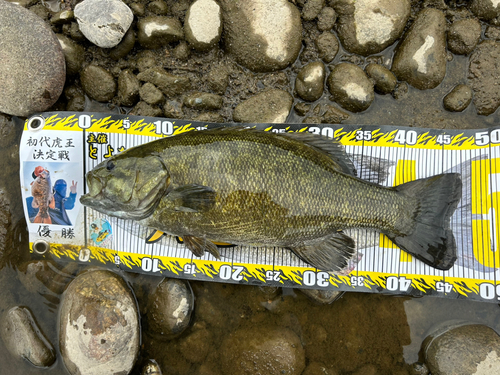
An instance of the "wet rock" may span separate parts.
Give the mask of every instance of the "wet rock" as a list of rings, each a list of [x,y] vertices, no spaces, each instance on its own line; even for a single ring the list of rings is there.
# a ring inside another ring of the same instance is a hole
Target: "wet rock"
[[[455,86],[452,91],[445,96],[443,100],[443,104],[446,110],[453,112],[460,112],[466,109],[469,105],[472,99],[472,91],[470,87],[466,85],[460,84]]]
[[[303,67],[298,74],[296,78],[295,85],[295,89],[298,95],[303,99],[307,101],[314,101],[318,99],[322,96],[324,88],[325,74],[325,68],[322,62],[312,62]]]
[[[325,32],[319,35],[315,41],[316,47],[318,50],[319,56],[324,62],[329,63],[334,59],[338,52],[339,48],[339,44],[337,39],[335,35],[329,32]]]
[[[408,94],[408,89],[409,91],[408,84],[405,82],[398,82],[398,83],[396,86],[396,87],[392,93],[392,96],[397,100],[401,99],[407,96]]]
[[[157,105],[161,104],[164,100],[164,97],[161,91],[158,89],[152,84],[148,82],[147,82],[140,88],[139,93],[141,99],[145,102],[151,105]]]
[[[410,375],[427,375],[429,374],[429,370],[426,364],[421,362],[414,362],[410,367]]]
[[[14,143],[16,138],[16,132],[15,125],[13,121],[11,121],[10,117],[2,114],[0,114],[0,148],[5,149]],[[0,240],[0,244],[1,243],[5,242]],[[0,197],[0,203],[2,200]],[[7,202],[2,202],[3,204]],[[2,221],[0,219],[0,224]]]
[[[400,80],[404,80],[414,87],[422,90],[434,88],[441,83],[444,78],[446,71],[446,55],[445,40],[446,20],[444,15],[441,11],[431,8],[426,8],[420,12],[401,43],[398,46],[393,61],[392,70]]]
[[[196,330],[180,340],[180,351],[185,359],[192,363],[202,363],[206,358],[208,354],[213,347],[213,340],[211,332],[205,328],[201,328]]]
[[[370,106],[374,99],[374,89],[373,84],[362,69],[356,65],[348,63],[342,63],[337,65],[332,69],[328,79],[328,84],[329,90],[335,101],[345,109],[354,112],[360,112],[365,110]]]
[[[136,303],[131,291],[122,279],[111,271],[93,270],[81,274],[69,284],[63,295],[59,312],[59,343],[62,358],[67,369],[71,375],[109,374],[128,373],[132,368],[138,353],[140,337],[138,315]]]
[[[37,293],[46,296],[61,295],[66,286],[72,279],[72,275],[65,270],[62,271],[58,269],[53,261],[41,260],[35,260],[26,262],[20,265],[18,271],[18,276],[19,280],[30,293]]]
[[[338,375],[338,373],[335,369],[331,368],[329,368],[318,362],[310,362],[302,374],[303,375]]]
[[[137,103],[139,99],[139,95],[140,83],[137,77],[129,70],[124,70],[119,74],[118,79],[118,99],[121,104],[125,106],[132,106]]]
[[[336,27],[339,38],[344,48],[350,52],[366,56],[372,54],[380,52],[393,43],[400,37],[403,31],[410,14],[410,1],[406,0],[343,0],[333,3],[338,16]]]
[[[311,108],[311,104],[303,103],[304,102],[300,102],[295,104],[294,109],[297,114],[301,116],[303,116],[307,114]]]
[[[453,53],[461,55],[465,55],[472,52],[478,43],[481,36],[481,24],[475,19],[463,19],[455,22],[450,26],[447,35],[448,48]]]
[[[56,358],[55,352],[52,346],[43,335],[33,318],[31,313],[26,307],[14,307],[2,315],[0,325],[0,334],[7,349],[14,357],[27,359],[33,366],[42,367],[49,367],[55,362]]]
[[[116,83],[111,73],[110,73],[105,69],[96,65],[89,65],[81,71],[80,76],[81,85],[86,94],[93,99],[100,102],[106,102],[111,100],[115,96],[116,90]]]
[[[159,365],[155,360],[151,359],[149,359],[146,364],[142,367],[141,375],[162,375],[162,372]]]
[[[307,0],[302,9],[302,18],[306,21],[310,21],[316,18],[319,14],[325,5],[325,0]]]
[[[130,7],[134,15],[138,17],[143,17],[145,14],[145,4],[135,2],[130,4]]]
[[[61,11],[56,13],[52,15],[52,18],[50,19],[50,23],[54,25],[61,25],[67,23],[72,23],[70,22],[74,20],[74,12],[70,10],[63,10]]]
[[[194,121],[207,122],[218,123],[222,123],[225,121],[223,117],[219,114],[214,112],[205,112],[193,118]]]
[[[170,17],[158,16],[150,16],[141,19],[137,22],[138,34],[138,42],[145,48],[154,49],[159,48],[172,42],[178,41],[184,38],[184,34],[182,26],[178,19]]]
[[[330,304],[342,296],[345,293],[343,292],[331,290],[313,289],[301,289],[299,290],[311,299],[319,304]]]
[[[500,39],[500,29],[496,27],[491,26],[487,26],[485,31],[484,35],[486,39],[493,39],[497,41],[499,41]]]
[[[337,15],[334,9],[330,7],[324,7],[321,11],[318,16],[317,26],[320,31],[326,31],[332,29],[336,21],[337,17]]]
[[[185,97],[183,102],[186,107],[202,110],[216,110],[222,108],[223,100],[222,96],[216,94],[204,92],[195,92]]]
[[[190,55],[190,48],[188,44],[184,41],[180,41],[177,45],[173,50],[172,52],[172,56],[182,61],[187,61]]]
[[[374,80],[375,84],[375,89],[378,93],[383,94],[388,94],[392,92],[395,88],[397,84],[397,80],[394,74],[390,70],[379,64],[373,63],[369,63],[365,68],[367,75]]]
[[[153,336],[159,339],[166,340],[174,338],[181,334],[189,325],[194,305],[194,296],[191,288],[188,282],[183,280],[165,278],[162,280],[148,299],[146,318],[148,325],[148,332]]]
[[[254,374],[279,375],[283,374],[294,375],[300,375],[305,367],[305,353],[299,338],[294,332],[288,329],[272,327],[258,326],[259,327],[242,328],[229,334],[223,342],[221,346],[221,368],[224,375],[239,374],[249,375]]]
[[[163,108],[163,113],[165,117],[170,118],[183,118],[182,104],[177,101],[171,100],[169,100],[164,103]],[[202,121],[204,120],[199,120]]]
[[[226,51],[231,53],[240,64],[253,71],[260,72],[265,72],[283,69],[295,61],[302,45],[302,27],[299,10],[287,0],[256,0],[237,2],[230,0],[224,0],[220,2],[223,12]]]
[[[435,375],[470,374],[495,374],[500,372],[500,336],[493,330],[487,326],[479,325],[467,325],[449,329],[443,333],[438,332],[424,341],[424,349],[426,362],[429,367],[430,372]]]
[[[188,43],[194,48],[202,51],[207,50],[213,47],[219,42],[222,31],[222,19],[220,6],[213,0],[198,0],[191,4],[191,5],[187,12],[184,27],[185,37]]]
[[[191,88],[191,84],[188,77],[175,75],[168,73],[163,69],[159,67],[153,67],[142,72],[137,75],[139,80],[149,82],[153,84],[163,92],[168,98],[178,95],[183,94]]]
[[[210,71],[207,75],[206,78],[207,83],[210,90],[217,94],[222,95],[225,93],[227,88],[229,84],[229,73],[227,69],[223,66],[219,66],[212,69]]]
[[[478,114],[487,116],[495,112],[500,105],[500,87],[497,83],[500,68],[498,64],[500,60],[500,43],[492,40],[485,40],[478,45],[476,49],[469,58],[468,84],[472,89],[474,97],[473,101]]]
[[[131,51],[135,44],[135,35],[134,30],[130,28],[125,35],[119,44],[110,51],[109,55],[113,60],[118,60],[124,57]]]
[[[272,89],[260,93],[238,104],[234,110],[233,115],[233,120],[237,122],[260,123],[284,123],[292,107],[293,99],[291,95],[285,91],[277,89]]]
[[[102,48],[111,48],[118,45],[128,30],[133,20],[133,14],[130,8],[121,0],[84,0],[76,5],[74,9],[74,14],[79,26],[80,30],[89,41]]]
[[[142,116],[157,117],[161,116],[162,112],[160,108],[152,106],[143,101],[139,101],[131,111],[130,114],[136,116]]]
[[[157,0],[150,2],[147,7],[149,11],[157,15],[166,15],[168,12],[168,6],[165,1],[161,0]]]
[[[371,364],[366,364],[368,365],[363,365],[354,372],[353,371],[352,375],[379,375],[380,373],[375,365]]]
[[[65,58],[66,64],[66,71],[68,75],[74,75],[80,72],[81,67],[84,61],[84,48],[75,42],[71,39],[65,36],[60,34],[56,34],[62,49]]]
[[[500,16],[500,8],[499,4],[497,0],[472,0],[470,3],[469,8],[475,15],[481,19],[488,21]]]
[[[0,54],[1,58],[0,71],[1,88],[0,93],[0,111],[7,114],[26,117],[35,112],[41,112],[46,110],[56,102],[63,90],[65,79],[65,59],[60,45],[55,35],[42,19],[38,18],[35,14],[15,4],[5,1],[0,1]]]

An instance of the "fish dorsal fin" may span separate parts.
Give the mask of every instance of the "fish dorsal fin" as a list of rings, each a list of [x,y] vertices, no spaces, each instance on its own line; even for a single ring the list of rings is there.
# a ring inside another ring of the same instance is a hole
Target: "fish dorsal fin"
[[[280,135],[293,139],[313,147],[329,155],[331,159],[335,162],[337,169],[342,172],[356,177],[356,169],[353,163],[349,158],[346,153],[343,145],[337,141],[333,139],[310,133],[294,132],[296,133],[280,133]]]

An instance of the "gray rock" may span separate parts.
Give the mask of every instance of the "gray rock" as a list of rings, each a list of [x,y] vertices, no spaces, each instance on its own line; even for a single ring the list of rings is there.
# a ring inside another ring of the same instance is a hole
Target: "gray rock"
[[[325,68],[323,62],[312,62],[303,67],[298,74],[296,78],[295,85],[295,89],[298,95],[303,99],[307,101],[314,101],[318,99],[322,96],[324,90],[325,72]]]
[[[500,85],[498,85],[498,77],[500,73],[500,69],[497,62],[500,61],[500,43],[492,40],[485,40],[479,44],[469,59],[468,84],[472,89],[474,97],[473,101],[478,114],[487,116],[495,112],[500,105]]]
[[[141,99],[145,102],[151,105],[157,105],[161,104],[164,100],[164,97],[161,91],[152,84],[148,82],[147,82],[140,88],[139,93]]]
[[[404,38],[397,48],[393,61],[392,70],[399,79],[407,82],[414,87],[422,90],[436,88],[442,81],[446,73],[446,42],[445,38],[446,24],[446,20],[443,12],[432,8],[425,8],[420,12]]]
[[[106,102],[111,100],[115,96],[116,90],[116,83],[111,73],[110,73],[105,69],[96,65],[89,65],[81,71],[80,76],[81,85],[86,94],[93,99],[100,102]]]
[[[184,34],[182,26],[179,20],[171,17],[157,16],[151,16],[140,19],[137,23],[138,33],[138,40],[141,45],[146,48],[153,49],[159,48],[172,42],[178,41],[184,38]]]
[[[332,69],[328,79],[328,84],[329,90],[335,101],[345,109],[354,112],[360,112],[365,110],[370,106],[374,99],[374,88],[373,84],[362,69],[356,65],[348,63],[342,63],[337,65]]]
[[[307,296],[313,301],[319,304],[330,304],[342,296],[345,292],[331,290],[313,289],[298,289]]]
[[[134,47],[136,38],[133,29],[129,29],[119,44],[111,50],[110,49],[109,55],[113,60],[118,60],[126,56],[132,49]]]
[[[74,9],[74,14],[80,29],[87,39],[96,45],[103,48],[111,48],[118,45],[128,30],[133,20],[133,14],[130,8],[121,0],[84,0],[76,5]]]
[[[219,42],[222,31],[222,16],[220,7],[215,0],[196,0],[189,8],[186,14],[184,25],[185,38],[190,45],[197,50],[204,51],[213,47]]]
[[[469,105],[472,100],[472,91],[470,87],[466,85],[460,84],[455,86],[452,91],[445,96],[443,100],[443,104],[446,110],[453,112],[460,112],[466,109]]]
[[[262,92],[238,104],[234,110],[233,115],[233,120],[237,122],[260,123],[284,123],[292,107],[293,99],[291,95],[285,91],[277,89],[270,89],[270,90]]]
[[[253,0],[237,2],[230,0],[223,0],[219,2],[223,10],[223,14],[226,50],[231,53],[240,64],[249,69],[256,72],[266,72],[282,69],[294,62],[298,55],[302,46],[302,27],[299,10],[287,0]]]
[[[307,0],[302,9],[302,18],[306,21],[310,21],[316,18],[319,14],[325,5],[325,0]]]
[[[194,305],[194,296],[191,288],[188,282],[184,280],[174,279],[168,279],[164,278],[158,285],[148,299],[146,317],[148,324],[148,332],[153,336],[162,340],[168,340],[179,336],[189,325]]]
[[[125,106],[132,106],[137,103],[139,99],[139,95],[140,83],[137,77],[129,70],[123,70],[118,77],[118,98],[120,103]]]
[[[186,107],[202,110],[216,110],[222,108],[223,100],[222,96],[216,94],[203,92],[195,92],[185,97],[183,102]]]
[[[375,84],[375,89],[378,93],[383,94],[388,94],[392,92],[395,88],[397,84],[397,80],[394,74],[390,70],[379,64],[373,63],[369,63],[365,68],[367,75],[374,80]]]
[[[293,331],[283,328],[259,326],[252,326],[249,328],[242,328],[230,333],[222,343],[220,353],[221,370],[224,375],[242,374],[291,375],[297,375],[301,374],[305,367],[305,354],[300,339]]]
[[[461,55],[465,55],[472,52],[478,43],[481,36],[481,25],[477,19],[463,19],[455,22],[448,28],[447,37],[448,47],[451,52]]]
[[[62,49],[65,58],[66,64],[66,73],[69,75],[74,75],[80,72],[81,67],[84,61],[85,57],[84,55],[85,51],[83,47],[64,35],[60,34],[56,34]]]
[[[131,291],[122,279],[111,271],[99,270],[93,270],[81,274],[69,284],[63,295],[59,311],[59,347],[64,364],[71,375],[118,374],[128,374],[134,365],[138,353],[140,340],[140,332],[137,307],[135,299]]]
[[[33,113],[45,111],[53,105],[62,93],[66,76],[65,67],[65,59],[60,45],[55,35],[42,19],[38,18],[35,14],[15,4],[6,1],[0,0],[0,80],[1,84],[0,97],[0,111],[7,114],[26,117]]]
[[[495,331],[488,327],[483,325],[465,325],[449,329],[443,333],[439,332],[427,338],[424,342],[424,350],[426,361],[430,371],[434,375],[449,375],[460,374],[465,375],[496,374],[500,373],[500,337]]]
[[[497,0],[472,0],[469,6],[470,10],[478,17],[481,19],[488,21],[500,16],[500,8],[499,4]]]
[[[164,93],[168,98],[185,93],[187,91],[191,88],[191,84],[188,77],[175,75],[168,73],[163,69],[159,67],[153,67],[142,72],[138,74],[139,80],[152,83]]]
[[[334,59],[337,54],[339,49],[339,45],[338,41],[336,37],[333,33],[325,31],[316,38],[315,43],[316,47],[318,50],[319,56],[325,63],[329,63]]]
[[[54,349],[41,332],[33,318],[31,313],[26,307],[14,307],[9,310],[1,317],[0,328],[0,334],[7,349],[14,357],[27,359],[33,366],[41,367],[49,367],[55,362],[56,358]]]
[[[334,7],[338,15],[336,26],[337,32],[340,40],[345,49],[351,52],[366,56],[372,54],[380,52],[393,43],[400,37],[403,31],[410,14],[410,0],[340,0],[334,3]]]
[[[337,17],[337,15],[334,9],[330,7],[324,7],[321,11],[317,17],[318,18],[317,25],[318,29],[321,31],[326,31],[332,29],[336,21]]]

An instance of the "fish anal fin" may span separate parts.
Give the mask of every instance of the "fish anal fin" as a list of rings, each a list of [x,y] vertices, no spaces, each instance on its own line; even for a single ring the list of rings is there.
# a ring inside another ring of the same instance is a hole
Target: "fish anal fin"
[[[192,251],[195,256],[200,257],[204,255],[205,251],[207,251],[215,257],[215,258],[220,259],[220,255],[216,245],[212,242],[206,239],[201,237],[189,236],[183,236],[182,239],[187,248]]]
[[[345,268],[355,252],[355,244],[352,238],[340,232],[337,232],[328,237],[308,242],[298,246],[290,247],[290,248],[297,256],[310,265],[323,271],[332,272],[338,272]]]
[[[190,184],[181,186],[173,190],[168,194],[167,198],[173,202],[176,211],[193,212],[203,212],[212,208],[215,203],[216,192],[211,188],[206,186],[195,184]]]

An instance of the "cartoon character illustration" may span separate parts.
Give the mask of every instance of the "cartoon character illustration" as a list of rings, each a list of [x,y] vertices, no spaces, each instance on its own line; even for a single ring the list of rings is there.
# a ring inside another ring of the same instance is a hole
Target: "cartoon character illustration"
[[[54,197],[53,197],[49,171],[41,166],[37,166],[32,174],[35,179],[31,185],[31,192],[32,196],[31,207],[34,209],[38,209],[38,212],[31,222],[35,223],[53,224],[49,214],[49,207],[54,209],[55,205]]]
[[[103,219],[97,219],[90,225],[91,229],[91,233],[90,236],[92,240],[95,244],[99,246],[103,246],[108,245],[111,240],[111,236],[112,232],[111,226],[107,220]]]

